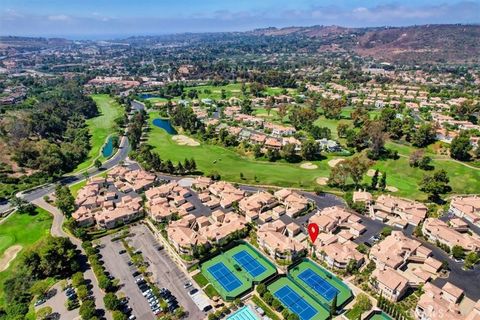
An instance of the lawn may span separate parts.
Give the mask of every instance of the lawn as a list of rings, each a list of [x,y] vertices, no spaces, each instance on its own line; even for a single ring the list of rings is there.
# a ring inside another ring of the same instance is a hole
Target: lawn
[[[424,175],[433,173],[430,171],[425,171],[418,168],[414,168],[409,165],[409,159],[406,157],[401,157],[396,160],[385,160],[377,161],[372,168],[387,172],[387,184],[395,187],[400,190],[395,195],[421,200],[426,200],[426,194],[418,190],[418,185]],[[452,188],[452,193],[460,194],[473,193],[480,193],[480,170],[472,169],[450,159],[442,156],[436,155],[427,149],[425,154],[436,159],[431,162],[435,170],[442,169],[446,170],[450,179],[450,185]],[[418,148],[412,146],[400,144],[393,142],[386,143],[387,148],[398,151],[400,155],[408,156]]]
[[[13,213],[4,223],[0,224],[0,257],[4,253],[6,249],[13,245],[20,245],[24,248],[17,254],[17,256],[10,264],[9,268],[2,272],[0,272],[0,305],[3,305],[3,282],[17,266],[19,260],[18,257],[27,249],[33,246],[37,242],[48,235],[49,233],[52,222],[52,216],[46,211],[40,208],[37,208],[37,214],[33,215]]]
[[[317,177],[328,177],[329,171],[327,161],[311,161],[319,166],[317,169],[309,170],[301,168],[299,164],[291,164],[281,161],[275,163],[266,161],[261,161],[248,157],[240,155],[232,149],[228,149],[221,146],[202,143],[200,146],[195,147],[178,145],[166,131],[158,127],[151,125],[152,130],[150,131],[148,143],[153,146],[163,160],[171,159],[174,163],[182,161],[187,157],[193,157],[197,164],[198,169],[206,175],[216,171],[221,175],[222,180],[250,184],[274,185],[284,187],[297,187],[312,188],[316,185],[315,181]],[[159,116],[155,111],[150,114],[150,123]],[[243,173],[244,179],[240,179],[240,173]]]
[[[198,273],[192,277],[195,282],[202,288],[206,285],[208,284],[208,280],[205,277],[200,271],[199,273]]]
[[[104,94],[95,94],[91,96],[97,104],[100,114],[99,116],[86,120],[91,136],[90,140],[91,144],[91,148],[86,160],[77,166],[77,168],[73,171],[80,171],[91,166],[96,158],[100,156],[99,160],[105,160],[101,154],[102,148],[106,141],[107,137],[115,132],[115,124],[114,120],[122,115],[123,109],[115,100],[108,95]]]

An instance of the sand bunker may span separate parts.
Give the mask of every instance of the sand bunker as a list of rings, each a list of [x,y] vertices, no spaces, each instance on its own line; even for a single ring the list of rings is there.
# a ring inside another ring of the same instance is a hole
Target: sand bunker
[[[399,191],[398,188],[392,186],[388,186],[387,185],[386,190],[392,192],[397,192]]]
[[[200,145],[200,143],[191,138],[184,135],[176,135],[172,137],[172,140],[176,142],[179,145],[183,145],[195,147]]]
[[[6,250],[3,255],[0,259],[0,272],[1,272],[5,270],[9,267],[10,263],[14,258],[15,260],[16,255],[21,251],[22,247],[21,245],[14,245],[6,249]]]
[[[367,173],[367,174],[369,177],[373,177],[375,173],[376,170],[373,169],[369,169]],[[379,176],[380,176],[382,175],[379,171]]]
[[[346,159],[340,158],[339,159],[335,159],[328,161],[328,165],[333,168],[334,167],[339,163],[345,160]]]
[[[309,162],[305,163],[304,163],[300,165],[301,168],[310,170],[315,169],[319,168],[318,167],[318,166]]]
[[[326,177],[320,177],[316,179],[317,184],[322,185],[326,185],[328,184],[328,180],[330,180]]]

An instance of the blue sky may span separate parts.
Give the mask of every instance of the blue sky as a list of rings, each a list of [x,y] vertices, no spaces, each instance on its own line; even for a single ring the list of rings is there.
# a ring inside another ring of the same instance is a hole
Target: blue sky
[[[414,0],[335,0],[187,0],[7,0],[0,0],[0,35],[63,36],[73,38],[104,38],[134,35],[144,35],[191,32],[242,31],[272,26],[278,27],[318,25],[335,25],[356,27],[371,26],[397,26],[419,24],[446,23],[480,23],[480,0],[467,0],[463,1],[449,0],[440,1]]]

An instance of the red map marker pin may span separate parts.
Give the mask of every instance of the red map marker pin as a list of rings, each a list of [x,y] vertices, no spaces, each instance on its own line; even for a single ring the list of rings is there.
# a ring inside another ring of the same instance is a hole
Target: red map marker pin
[[[314,243],[319,233],[319,228],[317,224],[315,223],[310,223],[308,226],[308,232],[312,243]]]

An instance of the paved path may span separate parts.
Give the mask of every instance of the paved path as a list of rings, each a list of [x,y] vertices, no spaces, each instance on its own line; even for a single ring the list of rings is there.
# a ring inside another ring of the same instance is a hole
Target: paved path
[[[62,226],[65,219],[64,215],[55,207],[49,204],[41,198],[31,202],[53,214],[53,220],[51,230],[51,235],[59,237],[68,237],[77,247],[81,253],[81,259],[80,263],[83,270],[84,276],[87,282],[91,284],[96,306],[99,313],[104,315],[108,319],[112,319],[110,312],[105,312],[105,306],[103,301],[104,293],[100,288],[97,280],[90,266],[86,260],[86,255],[84,250],[81,245],[83,242],[63,230]],[[67,319],[65,315],[61,315],[61,319]]]

